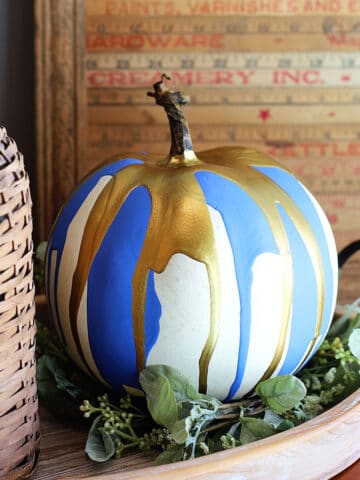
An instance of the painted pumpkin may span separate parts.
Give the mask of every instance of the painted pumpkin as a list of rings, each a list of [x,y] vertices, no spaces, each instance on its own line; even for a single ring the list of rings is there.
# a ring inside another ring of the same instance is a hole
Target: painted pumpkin
[[[312,356],[327,332],[334,311],[337,288],[337,260],[334,239],[325,215],[313,196],[287,169],[263,153],[244,147],[227,147],[194,153],[187,123],[180,108],[186,99],[180,93],[168,90],[163,77],[150,94],[164,107],[169,119],[172,143],[170,153],[165,159],[158,155],[143,154],[119,159],[102,166],[83,181],[63,208],[54,226],[48,247],[47,264],[47,293],[53,319],[59,335],[71,356],[81,368],[117,390],[123,385],[137,386],[138,373],[145,365],[162,363],[176,367],[203,391],[223,399],[239,398],[253,388],[261,379],[280,374],[295,372]]]

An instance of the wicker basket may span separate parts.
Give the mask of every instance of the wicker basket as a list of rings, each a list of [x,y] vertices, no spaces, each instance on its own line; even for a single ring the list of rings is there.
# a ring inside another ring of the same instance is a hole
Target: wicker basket
[[[15,142],[7,136],[6,128],[0,127],[0,479],[24,479],[28,477],[35,464],[38,449],[39,433],[38,425],[35,358],[34,290],[32,260],[32,230],[31,201],[28,177],[24,169],[23,156],[19,153]]]

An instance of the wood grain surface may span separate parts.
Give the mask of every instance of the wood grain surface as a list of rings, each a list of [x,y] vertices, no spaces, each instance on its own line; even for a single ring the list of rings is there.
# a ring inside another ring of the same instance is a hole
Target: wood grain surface
[[[360,169],[359,165],[360,61],[360,3],[356,1],[246,1],[220,2],[216,0],[179,1],[173,0],[61,0],[35,0],[36,25],[37,105],[37,202],[35,210],[40,238],[46,238],[58,210],[73,188],[88,171],[114,155],[136,151],[169,152],[169,131],[164,113],[145,95],[164,70],[172,76],[172,87],[189,94],[193,101],[186,109],[196,151],[217,146],[245,144],[262,150],[283,162],[297,174],[315,195],[325,210],[333,227],[339,248],[358,237],[360,230]]]
[[[80,175],[83,175],[82,162],[84,158],[85,138],[84,112],[85,104],[84,75],[82,59],[85,51],[82,28],[84,11],[82,0],[35,0],[34,5],[36,65],[36,146],[36,201],[34,210],[35,224],[39,239],[47,239],[51,225],[64,201],[73,189]]]
[[[326,413],[297,428],[257,442],[230,450],[206,456],[195,460],[156,467],[152,466],[152,458],[139,453],[126,455],[120,460],[113,460],[103,464],[95,464],[86,458],[83,450],[86,438],[86,432],[79,428],[56,421],[44,409],[39,413],[42,420],[41,458],[33,476],[33,480],[70,479],[79,478],[97,480],[153,479],[178,479],[217,480],[221,478],[249,480],[261,480],[268,478],[299,480],[332,478],[336,474],[345,469],[360,457],[360,449],[358,441],[360,434],[360,390],[346,400]],[[339,479],[356,478],[345,476],[360,472],[359,464]]]

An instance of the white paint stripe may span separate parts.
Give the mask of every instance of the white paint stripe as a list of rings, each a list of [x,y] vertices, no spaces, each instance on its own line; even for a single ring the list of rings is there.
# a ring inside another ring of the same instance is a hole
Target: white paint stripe
[[[103,176],[88,195],[71,222],[68,228],[65,242],[61,258],[58,275],[58,288],[57,295],[59,315],[62,323],[63,332],[67,343],[69,352],[72,357],[85,371],[86,367],[83,363],[78,352],[71,330],[69,315],[69,306],[72,282],[73,274],[75,270],[80,248],[82,236],[88,217],[96,200],[103,189],[112,177],[110,176]]]
[[[196,261],[182,254],[174,254],[163,273],[154,275],[155,290],[159,299],[162,310],[160,321],[160,332],[156,343],[148,355],[146,365],[157,364],[167,364],[178,369],[197,387],[199,379],[199,358],[208,336],[210,321],[210,300],[209,283],[205,264]]]
[[[252,268],[253,276],[253,281],[251,291],[251,326],[250,333],[249,350],[242,383],[236,394],[236,398],[241,397],[250,391],[262,377],[269,366],[274,356],[278,344],[279,336],[283,318],[283,295],[285,276],[284,260],[281,256],[271,253],[263,253],[258,256],[255,261]]]
[[[240,338],[240,301],[233,252],[221,214],[216,210],[209,206],[209,211],[213,227],[216,242],[218,259],[219,259],[221,291],[221,320],[218,340],[213,355],[209,364],[208,379],[208,393],[218,398],[225,399],[236,375],[237,370]]]

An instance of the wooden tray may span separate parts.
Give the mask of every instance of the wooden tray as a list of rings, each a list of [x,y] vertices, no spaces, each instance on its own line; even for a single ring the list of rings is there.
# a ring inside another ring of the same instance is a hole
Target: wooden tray
[[[360,388],[349,397],[325,413],[302,425],[277,435],[251,444],[199,458],[195,460],[156,467],[153,463],[154,456],[146,456],[140,453],[131,453],[118,460],[110,461],[104,464],[96,464],[87,459],[84,450],[87,433],[84,429],[57,421],[45,410],[40,410],[41,430],[41,457],[33,476],[33,480],[67,479],[110,480],[140,479],[203,480],[261,480],[268,478],[279,480],[288,480],[327,479],[344,470],[360,458]],[[360,252],[344,266],[339,292],[339,300],[342,305],[355,299],[359,291]],[[360,461],[353,468],[339,476],[337,480],[354,480],[360,477]],[[45,297],[38,300],[38,317],[46,318]]]
[[[34,473],[33,480],[57,479],[122,480],[128,479],[215,480],[262,480],[266,478],[299,480],[316,479],[328,479],[347,468],[360,457],[360,389],[345,400],[327,412],[300,426],[277,435],[251,444],[199,458],[194,460],[161,466],[153,466],[153,457],[140,454],[130,454],[121,459],[103,464],[95,464],[88,460],[83,452],[86,436],[86,431],[55,421],[45,410],[41,411],[42,426],[41,454],[40,461]],[[358,478],[355,472],[340,478]],[[358,464],[356,468],[358,476],[360,469]]]

